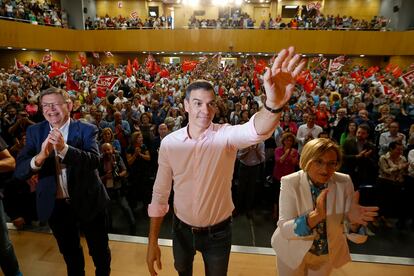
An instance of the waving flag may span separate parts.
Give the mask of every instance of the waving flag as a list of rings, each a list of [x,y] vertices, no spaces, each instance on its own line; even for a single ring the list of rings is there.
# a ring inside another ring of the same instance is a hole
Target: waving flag
[[[131,77],[133,72],[133,69],[130,61],[128,58],[128,63],[126,67],[126,73],[127,77]]]
[[[32,73],[29,67],[23,64],[15,59],[15,68],[18,70],[20,70],[26,73],[32,74],[30,73]]]
[[[44,55],[42,59],[42,63],[48,63],[52,61],[52,54],[50,53],[45,55]]]
[[[411,85],[414,81],[414,70],[413,70],[411,71],[410,71],[406,73],[400,77],[403,83],[406,87]]]
[[[48,74],[49,78],[50,78],[61,75],[62,74],[68,70],[68,69],[67,65],[61,63],[57,61],[52,61],[51,64],[51,72]]]
[[[331,59],[330,65],[328,71],[331,72],[336,72],[338,71],[344,66],[345,62],[345,56],[341,55],[343,56],[338,56],[338,57],[332,60]]]
[[[71,74],[69,73],[67,74],[66,83],[66,90],[71,90],[80,92],[79,91],[79,86],[78,82],[73,79]]]
[[[184,61],[182,64],[182,71],[185,72],[191,71],[195,69],[198,63],[197,61]]]
[[[107,89],[112,90],[114,86],[117,82],[119,79],[119,77],[117,76],[101,76],[103,75],[99,76],[97,80],[96,85],[98,92],[98,97],[100,97],[101,98],[106,96],[106,91]]]
[[[86,67],[88,63],[87,64],[87,59],[85,55],[81,54],[79,54],[79,60],[82,66],[82,67]]]
[[[136,57],[133,61],[132,66],[135,71],[139,71],[138,70],[140,66],[137,58]]]

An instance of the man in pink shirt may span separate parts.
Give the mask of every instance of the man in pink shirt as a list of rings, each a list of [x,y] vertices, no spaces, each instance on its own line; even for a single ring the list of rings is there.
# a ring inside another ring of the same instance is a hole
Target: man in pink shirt
[[[231,215],[234,208],[231,195],[231,183],[237,150],[256,144],[270,137],[279,123],[281,111],[293,92],[296,78],[306,62],[300,62],[300,55],[294,53],[294,47],[280,51],[271,69],[268,68],[264,76],[264,85],[267,97],[264,107],[245,124],[233,126],[226,124],[222,125],[212,123],[215,112],[215,96],[213,87],[209,82],[201,80],[193,82],[186,88],[185,109],[188,113],[189,122],[187,126],[170,134],[162,140],[159,152],[159,166],[153,190],[152,201],[148,208],[148,213],[151,218],[147,256],[147,264],[151,276],[157,275],[154,265],[155,262],[159,271],[162,267],[160,249],[158,245],[158,238],[163,218],[169,209],[168,200],[172,186],[174,190],[173,246],[174,264],[179,275],[192,275],[194,256],[197,250],[202,253],[206,275],[222,276],[227,274],[227,270],[231,246]]]

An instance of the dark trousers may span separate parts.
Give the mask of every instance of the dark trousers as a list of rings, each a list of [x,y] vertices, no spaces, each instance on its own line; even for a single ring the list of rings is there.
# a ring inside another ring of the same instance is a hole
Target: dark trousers
[[[193,260],[197,250],[201,252],[204,261],[205,273],[206,276],[223,276],[227,275],[228,266],[231,247],[231,221],[230,221],[221,227],[213,228],[209,231],[194,231],[187,225],[174,216],[173,221],[173,244],[174,266],[180,276],[191,276],[193,271]]]
[[[0,198],[0,266],[5,276],[11,276],[20,275],[18,262],[15,254],[13,246],[10,240],[8,235],[8,231],[6,223],[5,213],[4,213],[2,200]]]
[[[71,205],[64,200],[56,200],[55,207],[49,221],[49,225],[58,243],[59,249],[65,260],[67,268],[67,272],[69,276],[80,276],[85,275],[84,267],[85,265],[83,251],[80,241],[80,231],[83,231],[89,250],[89,254],[92,258],[96,269],[95,274],[98,276],[105,276],[110,275],[110,271],[111,253],[108,244],[108,215],[106,210],[90,221],[86,222],[80,222],[74,212]]]
[[[247,211],[252,211],[254,207],[257,182],[260,176],[260,170],[262,165],[260,164],[252,166],[247,166],[240,162],[239,167],[239,173],[238,188],[236,206],[236,210],[240,212]]]

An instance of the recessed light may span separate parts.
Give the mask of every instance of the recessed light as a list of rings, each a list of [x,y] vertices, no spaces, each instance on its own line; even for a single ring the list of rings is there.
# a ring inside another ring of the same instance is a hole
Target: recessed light
[[[141,52],[145,54],[147,52],[145,51]]]
[[[6,48],[10,50],[11,49],[13,49],[13,48],[9,46],[9,47]]]
[[[302,57],[306,57],[306,54],[302,54]]]
[[[163,51],[160,53],[164,54],[166,52]]]
[[[318,54],[319,57],[322,57],[324,55],[322,54]]]
[[[180,53],[181,54],[183,54],[182,50]]]
[[[365,55],[363,54],[361,54],[360,57],[365,57]]]
[[[26,48],[22,48],[23,52],[24,51],[28,50]]]
[[[46,52],[51,51],[49,49],[45,49]]]

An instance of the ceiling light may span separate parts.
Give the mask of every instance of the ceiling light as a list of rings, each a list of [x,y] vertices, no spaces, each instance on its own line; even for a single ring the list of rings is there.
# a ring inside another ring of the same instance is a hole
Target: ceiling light
[[[287,5],[286,4],[285,9],[295,9],[299,6],[295,5]]]
[[[324,55],[322,54],[318,54],[319,57],[322,57]]]
[[[24,51],[28,50],[26,48],[22,48],[23,52]]]
[[[146,54],[146,51],[141,52],[144,54]]]
[[[11,49],[13,49],[13,48],[9,46],[9,47],[6,48],[10,50]]]
[[[46,53],[47,52],[51,51],[49,49],[45,49]]]
[[[363,54],[361,54],[360,57],[365,57],[365,55]]]
[[[306,54],[302,54],[302,57],[306,57]]]

